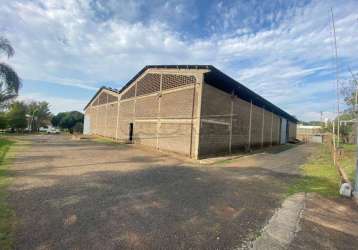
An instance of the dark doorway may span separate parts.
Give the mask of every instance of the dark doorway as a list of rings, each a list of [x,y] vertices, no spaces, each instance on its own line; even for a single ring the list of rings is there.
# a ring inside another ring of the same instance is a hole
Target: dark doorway
[[[129,142],[132,142],[133,140],[133,123],[130,123],[129,126]]]

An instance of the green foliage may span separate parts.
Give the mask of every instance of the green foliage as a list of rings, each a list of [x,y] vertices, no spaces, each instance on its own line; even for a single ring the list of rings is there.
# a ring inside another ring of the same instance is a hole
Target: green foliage
[[[343,169],[344,169],[348,176],[351,182],[352,181],[353,183],[355,176],[356,161],[357,149],[357,145],[355,144],[343,144],[342,146],[344,151],[344,155],[342,160],[340,162]]]
[[[7,116],[5,112],[0,112],[0,129],[6,129],[8,127],[8,123]]]
[[[336,197],[339,195],[340,177],[337,170],[335,166],[333,166],[331,157],[329,149],[327,145],[320,145],[320,147],[312,156],[309,162],[302,166],[303,176],[297,182],[290,186],[288,193],[292,194],[300,192],[315,192],[327,197]],[[353,179],[355,162],[355,151],[356,147],[351,145],[343,145],[344,151],[343,159],[340,161],[342,166],[346,171],[350,178]]]
[[[73,130],[74,132],[81,133],[83,132],[83,122],[78,122],[74,125]]]
[[[21,85],[21,81],[19,77],[16,72],[12,69],[12,67],[5,63],[1,62],[0,63],[0,106],[5,107],[8,103],[8,102],[17,97],[19,89],[20,89]],[[0,55],[5,54],[8,58],[13,56],[14,54],[14,50],[8,40],[2,37],[0,37]]]
[[[6,172],[8,164],[6,162],[6,156],[10,148],[14,143],[14,142],[2,139],[0,139],[0,243],[1,249],[12,249],[12,222],[14,217],[14,213],[8,206],[6,202],[7,196],[6,188],[8,185],[10,180]]]
[[[23,102],[17,102],[19,101],[15,102],[10,105],[10,109],[7,114],[7,119],[9,127],[17,131],[21,130],[27,127],[27,123],[26,114],[27,108],[25,103]]]
[[[343,82],[343,84],[341,88],[341,94],[343,94],[344,100],[347,105],[351,107],[351,110],[357,109],[358,107],[355,107],[356,101],[356,92],[358,85],[358,81],[357,83],[358,76],[353,74],[353,71],[352,74],[352,78],[354,78],[355,79],[348,80]]]
[[[49,109],[49,103],[44,101],[40,102],[32,101],[27,106],[27,113],[30,118],[31,126],[31,130],[34,131],[38,131],[39,128],[42,127],[49,125],[52,115]]]
[[[76,111],[72,111],[70,112],[66,112],[58,113],[57,115],[53,117],[51,121],[53,125],[54,126],[58,126],[63,129],[68,129],[71,133],[75,131],[76,132],[82,132],[83,128],[83,123],[84,115],[80,112]]]
[[[355,119],[355,114],[351,112],[346,112],[339,116],[340,124],[340,139],[341,143],[350,143],[349,140],[350,142],[349,138],[354,134],[355,134],[354,125],[354,123],[350,122],[346,122],[346,123],[343,121],[350,121],[354,119]],[[333,123],[334,121],[335,128],[335,134],[337,134],[338,121],[337,117],[333,122],[330,122],[327,127],[324,128],[324,131],[327,132],[331,133],[333,129]]]
[[[51,122],[54,127],[60,127],[60,123],[63,118],[65,117],[67,112],[61,112],[56,115],[52,117]]]

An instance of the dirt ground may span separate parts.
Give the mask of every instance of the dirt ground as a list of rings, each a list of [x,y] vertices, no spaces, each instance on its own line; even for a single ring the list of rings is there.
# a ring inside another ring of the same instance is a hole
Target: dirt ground
[[[246,157],[230,162],[205,166],[186,163],[162,153],[146,151],[127,145],[117,145],[86,141],[76,141],[60,135],[44,135],[40,136],[26,136],[21,139],[31,141],[32,145],[18,154],[9,173],[16,178],[10,188],[10,204],[15,210],[18,220],[15,242],[16,249],[234,249],[255,238],[260,230],[280,205],[288,186],[298,175],[298,166],[305,162],[313,148],[308,145],[301,145],[282,152],[272,152]]]
[[[328,199],[316,194],[308,194],[306,201],[305,209],[300,224],[301,229],[296,235],[289,248],[291,250],[318,249],[325,249],[336,250],[340,249],[349,250],[349,249],[354,250],[358,249],[358,212],[357,205],[352,200],[342,197],[334,199]]]

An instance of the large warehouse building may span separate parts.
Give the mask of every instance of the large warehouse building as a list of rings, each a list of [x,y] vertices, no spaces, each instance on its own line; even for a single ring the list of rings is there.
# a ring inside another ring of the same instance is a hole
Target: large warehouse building
[[[209,155],[231,153],[235,151],[274,145],[285,143],[296,138],[296,129],[297,119],[279,108],[212,66],[206,65],[182,65],[160,66],[146,66],[136,75],[120,90],[102,87],[85,107],[85,116],[84,133],[103,136],[130,143],[137,143],[161,150],[175,152],[196,159],[202,158]]]

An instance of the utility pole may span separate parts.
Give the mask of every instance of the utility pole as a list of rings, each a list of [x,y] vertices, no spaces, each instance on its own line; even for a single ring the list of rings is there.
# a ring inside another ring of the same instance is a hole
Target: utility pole
[[[336,82],[337,108],[337,122],[338,120],[337,127],[337,147],[339,147],[340,135],[340,116],[339,118],[340,113],[340,109],[339,104],[340,100],[339,93],[339,89],[338,70],[338,58],[337,45],[335,27],[333,11],[333,8],[331,8],[332,21],[333,33],[334,38],[335,56],[336,74]]]
[[[336,166],[336,144],[335,140],[336,142],[335,137],[335,120],[333,120],[332,123],[332,130],[333,134],[332,132],[333,149],[333,158],[334,166]]]
[[[351,74],[353,81],[354,79],[355,85],[355,99],[353,111],[354,111],[354,116],[356,115],[355,113],[358,100],[358,81],[352,71],[350,67],[348,67],[349,70]]]
[[[320,111],[320,121],[322,127],[323,124],[323,111]]]

